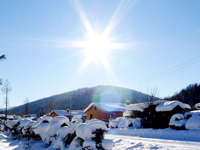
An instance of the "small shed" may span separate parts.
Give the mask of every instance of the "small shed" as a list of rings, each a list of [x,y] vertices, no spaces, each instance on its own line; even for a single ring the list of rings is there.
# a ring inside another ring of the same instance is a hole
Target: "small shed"
[[[110,119],[114,119],[118,117],[122,117],[123,116],[123,112],[127,111],[126,110],[125,108],[125,104],[121,103],[91,103],[84,111],[87,115],[86,119],[89,120],[93,119],[94,118],[101,120],[104,120],[108,121]]]
[[[69,118],[70,120],[71,118],[72,117],[76,115],[81,115],[84,119],[86,117],[86,113],[85,115],[84,111],[80,110],[71,110],[71,113],[69,109],[69,111],[65,110],[52,110],[49,115],[51,116],[49,117],[55,118],[53,117],[60,116],[65,116]]]

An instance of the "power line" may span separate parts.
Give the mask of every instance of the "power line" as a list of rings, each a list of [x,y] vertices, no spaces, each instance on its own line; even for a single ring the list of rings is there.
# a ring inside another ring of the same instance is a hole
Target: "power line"
[[[151,81],[156,79],[162,76],[170,74],[184,68],[189,66],[195,63],[200,61],[200,59],[198,60],[196,59],[200,58],[200,54],[199,56],[193,58],[189,60],[178,65],[164,71],[157,74],[151,76],[139,81],[141,83],[143,83]]]

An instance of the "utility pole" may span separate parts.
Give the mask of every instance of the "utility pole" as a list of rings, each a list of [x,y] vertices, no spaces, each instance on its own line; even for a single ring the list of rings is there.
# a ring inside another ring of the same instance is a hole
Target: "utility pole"
[[[71,120],[71,96],[70,98],[70,122]]]

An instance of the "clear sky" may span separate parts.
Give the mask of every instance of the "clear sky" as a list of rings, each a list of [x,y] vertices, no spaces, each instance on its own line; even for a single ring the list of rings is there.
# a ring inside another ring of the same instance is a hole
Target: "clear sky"
[[[132,89],[144,92],[148,89],[158,88],[158,96],[163,97],[172,95],[190,84],[199,83],[200,79],[200,1],[196,0],[159,0],[140,0],[136,1],[132,0],[121,1],[117,0],[86,0],[82,1],[54,0],[36,0],[32,1],[22,0],[0,1],[0,55],[6,54],[7,59],[0,62],[0,76],[4,81],[8,79],[12,87],[12,90],[9,95],[9,105],[14,106],[21,105],[26,98],[31,101],[84,87],[92,87],[98,85],[113,85]],[[4,107],[4,96],[2,92],[0,94],[0,107]]]

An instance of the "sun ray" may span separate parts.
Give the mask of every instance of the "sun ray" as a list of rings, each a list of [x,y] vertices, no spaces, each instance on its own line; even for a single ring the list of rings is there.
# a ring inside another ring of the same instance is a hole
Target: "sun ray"
[[[133,0],[135,1],[131,0],[127,1],[128,0],[122,0],[119,5],[110,21],[108,24],[108,25],[104,31],[103,34],[104,37],[108,37],[110,33],[121,20],[124,16],[133,6],[136,2],[138,0]]]
[[[73,0],[70,1],[75,10],[80,18],[80,20],[81,20],[89,35],[93,35],[94,33],[93,29],[90,23],[85,11],[83,6],[80,1],[76,0],[71,1]]]
[[[111,66],[110,65],[109,60],[108,62],[107,58],[104,58],[102,61],[103,67],[104,65],[105,71],[106,73],[109,78],[109,82],[110,81],[117,83],[118,81],[117,77],[116,77],[114,72]]]
[[[110,82],[111,81],[116,83],[119,81],[118,80],[107,58],[107,57],[109,50],[116,49],[123,49],[129,48],[135,44],[136,43],[112,43],[113,39],[109,39],[109,36],[112,31],[118,24],[124,16],[133,6],[137,0],[131,1],[133,0],[127,0],[129,1],[122,0],[119,4],[119,5],[110,21],[105,29],[102,34],[98,34],[94,32],[83,5],[80,1],[76,0],[72,0],[70,1],[74,9],[78,15],[86,30],[88,35],[85,35],[90,38],[86,41],[61,41],[59,44],[62,46],[66,46],[70,47],[70,46],[84,49],[80,52],[80,54],[85,53],[86,57],[75,74],[73,78],[75,78],[76,82],[79,82],[91,61],[99,59],[101,62],[104,68]]]

